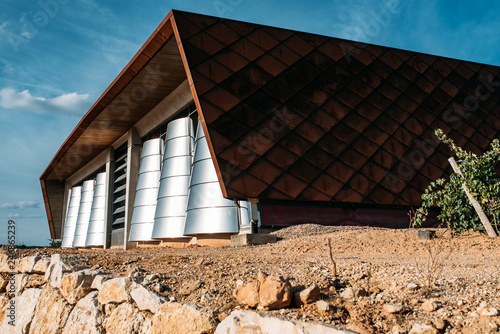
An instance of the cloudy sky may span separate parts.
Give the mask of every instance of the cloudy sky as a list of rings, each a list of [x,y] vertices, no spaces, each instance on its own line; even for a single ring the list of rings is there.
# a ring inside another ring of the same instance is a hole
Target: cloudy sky
[[[16,243],[30,245],[46,245],[50,236],[39,183],[39,177],[58,149],[84,114],[137,51],[171,9],[176,9],[332,36],[495,65],[500,65],[500,3],[496,1],[432,0],[350,0],[311,1],[279,0],[181,0],[106,1],[88,0],[2,0],[0,4],[0,244],[7,243],[7,220],[14,219],[17,224]]]

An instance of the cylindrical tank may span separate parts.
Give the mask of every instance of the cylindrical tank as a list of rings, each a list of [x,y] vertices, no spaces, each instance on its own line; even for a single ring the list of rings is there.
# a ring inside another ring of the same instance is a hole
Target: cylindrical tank
[[[200,122],[199,124],[196,137],[194,159],[191,178],[184,234],[191,235],[221,233],[238,233],[238,209],[232,200],[224,199],[219,184],[213,162],[211,158],[206,139]]]
[[[171,121],[168,125],[166,135],[164,156],[156,209],[154,221],[154,226],[152,234],[152,238],[162,239],[171,238],[180,238],[184,237],[184,232],[191,166],[192,158],[192,153],[194,146],[194,133],[192,120],[188,117],[183,118]]]
[[[73,247],[85,247],[90,216],[93,198],[95,180],[91,179],[83,182],[81,198],[80,205],[73,244]]]
[[[105,220],[106,214],[105,210],[106,204],[106,173],[105,172],[97,174],[92,204],[91,208],[91,212],[89,220],[89,224],[85,246],[89,247],[90,246],[104,246],[105,238]]]
[[[159,184],[161,169],[161,161],[164,143],[162,139],[156,138],[144,142],[141,156],[140,163],[133,214],[131,222],[131,228],[129,237],[129,241],[152,241],[152,234]]]
[[[82,186],[76,186],[71,189],[70,197],[64,230],[63,238],[61,247],[64,248],[72,247],[76,228],[76,224],[80,205]]]

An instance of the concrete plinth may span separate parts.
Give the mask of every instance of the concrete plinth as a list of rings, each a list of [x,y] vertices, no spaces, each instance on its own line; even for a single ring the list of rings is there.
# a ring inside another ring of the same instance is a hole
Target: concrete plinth
[[[275,243],[277,240],[277,236],[270,234],[240,234],[231,236],[231,247],[237,247],[249,245],[260,245],[270,243]]]

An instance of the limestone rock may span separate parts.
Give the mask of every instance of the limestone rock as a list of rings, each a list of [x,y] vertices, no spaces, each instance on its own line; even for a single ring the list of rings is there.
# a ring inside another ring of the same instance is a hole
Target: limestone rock
[[[62,330],[65,325],[71,311],[72,307],[59,292],[59,290],[53,287],[48,283],[42,290],[35,312],[35,315],[32,322],[30,330],[31,333],[62,333]]]
[[[35,274],[31,274],[33,275],[27,275],[25,278],[24,286],[23,287],[24,289],[31,288],[40,288],[46,283],[43,275]]]
[[[415,324],[410,331],[409,334],[439,334],[439,332],[437,329],[430,325],[420,324]]]
[[[290,283],[279,276],[269,276],[259,275],[258,279],[260,283],[259,296],[260,301],[259,304],[260,306],[267,307],[274,309],[280,309],[289,306],[291,302],[291,287]]]
[[[45,274],[50,264],[51,260],[51,258],[47,256],[40,258],[35,264],[32,271],[34,273]]]
[[[323,300],[318,300],[316,303],[316,304],[318,311],[318,312],[323,313],[327,312],[331,310],[331,305],[327,302]]]
[[[122,303],[113,310],[110,315],[106,320],[104,326],[107,333],[134,334],[139,332],[145,319],[142,313],[138,312],[138,310],[128,303]]]
[[[118,278],[111,279],[103,283],[99,292],[99,301],[101,304],[105,304],[113,302],[116,303],[120,303],[125,302],[130,300],[129,292],[132,281],[129,277],[120,277]]]
[[[15,276],[14,274],[15,288],[15,292],[16,296],[19,296],[23,291],[27,283],[27,282],[29,275],[27,274],[16,274]]]
[[[314,284],[309,287],[308,288],[294,294],[294,296],[295,304],[300,307],[301,306],[306,304],[310,304],[315,302],[319,299],[320,295],[320,291],[319,287],[315,284]]]
[[[16,298],[16,332],[21,333],[30,333],[28,332],[36,333],[30,330],[33,318],[35,314],[35,309],[40,299],[42,289],[33,289],[26,289],[20,296]]]
[[[403,309],[403,308],[402,304],[392,304],[388,303],[383,305],[383,311],[390,314],[393,314],[401,312]]]
[[[0,253],[0,273],[16,273],[18,272],[19,264],[19,259],[14,259],[11,261],[9,261],[9,257],[8,254],[4,253]]]
[[[191,294],[195,291],[201,287],[201,282],[197,280],[195,281],[191,281],[186,283],[180,288],[179,293],[181,295],[186,296]]]
[[[96,290],[100,290],[102,286],[103,283],[107,280],[109,280],[109,277],[106,275],[98,274],[100,275],[96,275],[92,283],[91,288],[91,289]]]
[[[98,291],[93,291],[83,298],[79,300],[71,312],[63,330],[63,334],[78,334],[82,333],[97,334],[103,333],[102,325],[104,318],[98,300]]]
[[[414,291],[418,289],[419,288],[417,284],[413,283],[409,283],[408,285],[407,283],[406,290],[410,291]]]
[[[347,287],[340,295],[342,298],[347,299],[351,299],[360,297],[368,295],[365,289],[360,287]]]
[[[64,276],[61,281],[60,292],[66,299],[70,304],[74,304],[78,302],[81,298],[85,297],[91,290],[91,286],[94,279],[98,272],[91,270],[82,270],[62,275]]]
[[[5,312],[4,308],[6,308],[9,303],[9,298],[4,295],[0,295],[0,323],[1,325],[3,321],[5,316]]]
[[[131,289],[130,295],[137,305],[140,310],[147,310],[153,312],[151,313],[156,313],[157,309],[165,302],[165,299],[157,294],[147,289],[139,284],[133,283]]]
[[[255,311],[241,310],[235,310],[218,325],[215,334],[238,333],[275,333],[298,334],[356,334],[349,330],[340,328],[327,324],[315,322],[299,322],[284,320],[268,315],[261,314]]]
[[[167,302],[159,307],[153,319],[152,333],[157,334],[175,334],[179,333],[190,334],[212,333],[216,326],[216,323],[214,319],[213,312],[201,309],[195,305],[187,304],[183,304],[172,302]]]
[[[423,311],[427,312],[431,312],[435,311],[438,307],[438,306],[434,301],[430,300],[426,300],[422,305],[421,307]]]
[[[438,318],[433,321],[433,325],[436,329],[440,330],[444,330],[446,325],[446,322],[442,319]]]
[[[239,303],[247,305],[250,307],[255,307],[260,303],[259,294],[260,283],[257,281],[253,281],[246,284],[242,284],[238,286],[233,292],[233,296]]]
[[[24,273],[32,273],[35,265],[37,261],[38,261],[42,258],[38,252],[36,255],[32,256],[28,256],[20,259],[19,264],[19,272]]]
[[[499,314],[499,312],[496,308],[484,306],[479,308],[478,308],[477,312],[480,316],[484,316],[488,317],[495,316]]]
[[[7,288],[8,281],[7,279],[0,275],[0,293],[2,293],[6,291],[6,286]]]
[[[83,269],[79,263],[80,257],[70,255],[62,254],[55,254],[51,256],[51,261],[45,273],[45,280],[51,285],[56,288],[60,288],[63,274],[77,270]]]

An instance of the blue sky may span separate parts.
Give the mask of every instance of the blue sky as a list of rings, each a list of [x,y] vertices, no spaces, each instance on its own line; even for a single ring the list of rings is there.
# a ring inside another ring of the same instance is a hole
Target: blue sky
[[[496,1],[402,0],[301,1],[186,0],[101,1],[93,0],[1,0],[0,9],[0,244],[7,243],[7,220],[14,219],[17,224],[17,244],[46,245],[50,236],[39,183],[39,177],[58,149],[85,113],[137,51],[171,9],[177,9],[371,43],[500,66],[500,3]]]

